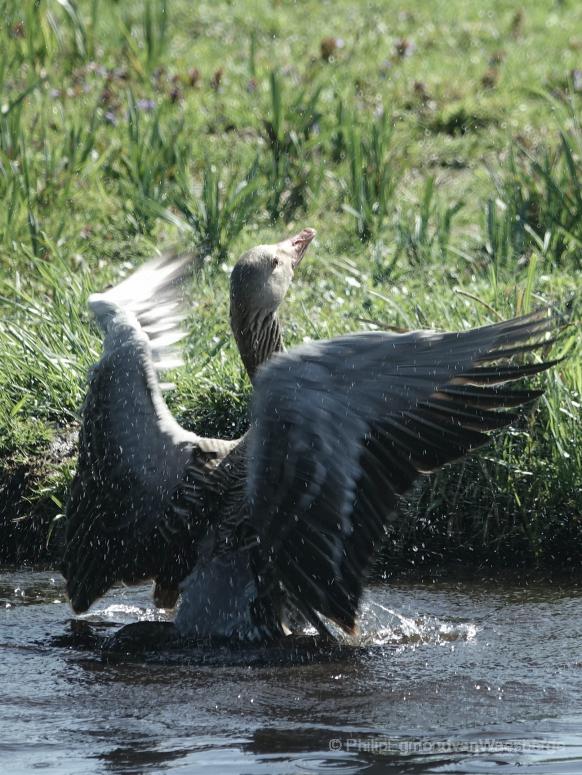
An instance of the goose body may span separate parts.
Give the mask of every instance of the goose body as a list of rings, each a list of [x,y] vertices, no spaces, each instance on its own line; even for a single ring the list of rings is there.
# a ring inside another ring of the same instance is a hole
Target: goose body
[[[154,600],[158,606],[172,608],[178,597],[178,586],[193,568],[201,547],[208,547],[215,538],[228,541],[243,513],[243,493],[246,439],[232,441],[201,437],[182,428],[173,418],[163,398],[157,372],[180,364],[175,345],[183,336],[180,328],[184,315],[181,291],[193,268],[194,257],[169,255],[148,262],[126,280],[104,293],[91,295],[88,303],[103,333],[103,356],[92,369],[82,413],[78,463],[67,506],[65,552],[61,566],[74,612],[83,612],[116,582],[134,584],[147,579],[155,580]],[[301,233],[273,245],[258,246],[244,254],[234,268],[231,283],[231,326],[251,380],[260,365],[283,346],[276,312],[316,231],[306,228]]]
[[[306,230],[290,240],[248,251],[234,268],[231,289],[231,323],[242,358],[253,383],[250,430],[238,441],[202,438],[179,427],[162,399],[156,371],[176,337],[175,297],[188,263],[184,258],[160,259],[109,292],[89,300],[104,331],[104,354],[92,373],[83,413],[79,461],[67,512],[67,546],[62,567],[73,609],[83,611],[115,582],[155,578],[157,601],[173,603],[182,591],[173,631],[177,638],[224,638],[255,641],[282,638],[288,633],[288,615],[327,634],[326,620],[352,633],[367,573],[401,495],[421,473],[431,472],[487,443],[490,434],[515,420],[515,409],[529,404],[541,395],[540,389],[512,389],[510,383],[546,370],[556,361],[523,362],[522,355],[546,348],[557,325],[549,310],[459,333],[421,332],[364,332],[311,343],[284,352],[276,313],[314,231]],[[148,291],[139,293],[145,277]]]

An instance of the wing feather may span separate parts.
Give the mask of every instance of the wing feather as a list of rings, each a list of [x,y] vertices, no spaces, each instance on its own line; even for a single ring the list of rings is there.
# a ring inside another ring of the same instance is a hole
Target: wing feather
[[[539,310],[529,315],[461,333],[413,332],[402,334],[379,332],[356,334],[304,346],[277,356],[261,370],[256,383],[249,440],[248,496],[252,524],[259,534],[266,563],[293,600],[352,631],[366,573],[396,507],[398,496],[406,491],[420,473],[431,472],[489,442],[489,432],[499,430],[516,420],[515,408],[528,405],[542,394],[540,390],[507,388],[506,383],[541,373],[558,362],[554,360],[521,363],[515,359],[550,347],[557,327],[555,316],[547,310]]]
[[[81,612],[116,581],[133,582],[162,573],[164,560],[179,574],[181,564],[188,565],[187,550],[177,549],[178,557],[172,554],[171,547],[191,547],[200,528],[195,519],[195,509],[186,508],[183,501],[192,500],[190,482],[192,469],[213,465],[212,440],[203,440],[182,428],[172,416],[162,397],[157,371],[171,358],[176,359],[175,345],[182,337],[181,289],[191,272],[195,257],[166,255],[146,263],[127,279],[107,292],[91,296],[88,302],[104,334],[103,355],[91,371],[80,430],[78,463],[67,507],[66,546],[62,566],[72,607]],[[149,335],[143,326],[150,325]]]

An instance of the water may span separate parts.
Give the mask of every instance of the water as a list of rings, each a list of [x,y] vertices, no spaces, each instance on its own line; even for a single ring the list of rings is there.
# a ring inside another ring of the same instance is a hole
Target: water
[[[280,775],[291,773],[511,773],[582,773],[582,590],[572,587],[485,585],[376,585],[366,597],[359,643],[306,664],[242,654],[200,652],[165,660],[106,663],[92,640],[112,631],[110,626],[155,616],[148,587],[113,590],[86,619],[87,635],[70,638],[72,616],[64,597],[62,580],[56,572],[0,571],[0,770],[13,775],[38,771],[49,773],[238,773]]]

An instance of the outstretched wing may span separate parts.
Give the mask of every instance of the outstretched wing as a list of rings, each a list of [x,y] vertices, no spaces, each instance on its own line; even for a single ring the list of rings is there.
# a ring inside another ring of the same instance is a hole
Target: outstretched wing
[[[356,334],[306,345],[276,357],[260,372],[255,389],[249,447],[248,495],[252,523],[258,534],[262,553],[292,599],[305,612],[319,612],[349,631],[353,628],[366,571],[395,508],[398,495],[406,491],[421,472],[430,472],[488,442],[487,432],[507,426],[517,415],[506,409],[527,404],[541,395],[541,390],[510,390],[505,383],[542,372],[557,361],[515,364],[515,357],[546,346],[556,325],[552,315],[544,310],[519,318],[461,333],[417,332],[398,334],[380,332]]]
[[[211,440],[204,440],[186,431],[174,420],[163,399],[157,371],[179,363],[175,346],[182,336],[179,326],[183,318],[181,291],[184,281],[191,274],[193,256],[166,255],[148,262],[121,284],[104,293],[91,295],[89,304],[104,334],[103,357],[92,369],[86,398],[82,412],[78,463],[67,508],[66,545],[62,568],[72,606],[77,611],[83,611],[115,581],[134,581],[161,573],[163,536],[174,529],[181,496],[188,495],[188,469],[212,465],[213,453]],[[185,530],[196,532],[196,524],[184,519]]]

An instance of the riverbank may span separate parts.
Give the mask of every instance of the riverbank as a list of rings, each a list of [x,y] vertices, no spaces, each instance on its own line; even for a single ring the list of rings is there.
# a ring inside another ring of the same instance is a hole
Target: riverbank
[[[63,473],[73,467],[76,456],[77,428],[69,427],[59,433],[40,455],[27,454],[24,458],[6,457],[0,463],[0,564],[58,563],[61,555],[63,542],[63,508],[68,478]]]
[[[387,327],[462,330],[550,304],[572,322],[552,354],[566,359],[539,382],[547,391],[530,416],[477,456],[424,481],[404,503],[383,559],[386,567],[575,567],[580,561],[582,510],[582,350],[578,328],[582,310],[582,44],[572,31],[582,28],[582,5],[560,4],[550,12],[541,0],[519,10],[508,0],[488,4],[435,0],[409,11],[393,0],[374,6],[340,0],[334,7],[311,0],[301,3],[190,4],[183,0],[157,5],[134,0],[123,6],[79,2],[78,11],[9,2],[0,41],[7,58],[1,72],[3,100],[0,125],[0,315],[0,557],[20,562],[57,556],[66,492],[74,467],[74,432],[90,366],[99,355],[100,342],[86,309],[87,295],[122,277],[146,257],[165,247],[195,248],[207,257],[205,270],[190,289],[192,308],[183,369],[167,376],[177,386],[167,399],[180,422],[200,432],[236,437],[245,427],[249,389],[228,329],[228,272],[239,254],[254,243],[271,242],[308,224],[318,229],[318,240],[301,266],[282,311],[286,346],[352,331]]]
[[[491,485],[504,486],[491,470],[501,465],[488,456],[451,467],[436,475],[422,478],[408,496],[403,498],[373,571],[372,579],[430,581],[441,580],[498,579],[506,577],[517,583],[544,580],[579,580],[582,563],[582,523],[575,499],[564,505],[571,510],[557,513],[558,504],[542,504],[535,515],[522,514],[516,508],[513,491],[500,493]],[[69,479],[75,463],[77,428],[71,427],[53,441],[43,455],[18,461],[3,461],[0,476],[0,564],[58,567],[64,546],[64,524],[63,513]],[[472,499],[468,511],[465,478],[472,479]],[[533,519],[537,522],[535,532],[530,525]]]

